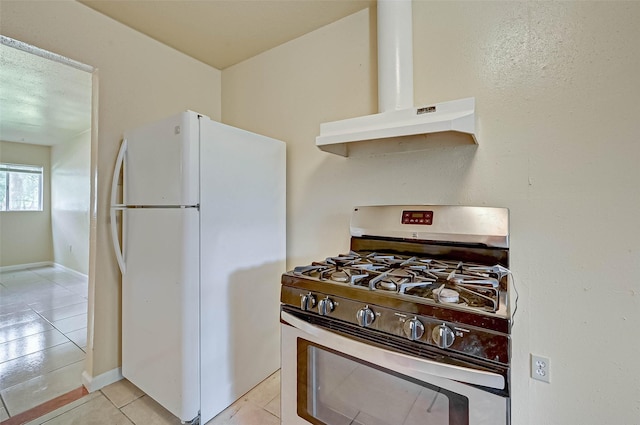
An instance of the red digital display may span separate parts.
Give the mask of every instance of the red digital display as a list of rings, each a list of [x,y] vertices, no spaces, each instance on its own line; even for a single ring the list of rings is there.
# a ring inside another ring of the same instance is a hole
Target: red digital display
[[[403,211],[402,218],[402,224],[421,225],[432,225],[433,221],[433,211]]]

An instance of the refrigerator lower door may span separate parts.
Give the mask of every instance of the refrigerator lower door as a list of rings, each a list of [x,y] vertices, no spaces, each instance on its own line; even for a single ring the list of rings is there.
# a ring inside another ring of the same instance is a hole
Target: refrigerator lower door
[[[182,421],[189,421],[197,416],[200,408],[199,326],[199,211],[194,208],[138,208],[124,210],[124,256],[127,267],[122,280],[122,372],[125,377]]]

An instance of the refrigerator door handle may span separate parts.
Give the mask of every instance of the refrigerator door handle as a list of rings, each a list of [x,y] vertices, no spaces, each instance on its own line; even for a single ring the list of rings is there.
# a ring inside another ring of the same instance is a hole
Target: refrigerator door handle
[[[125,206],[116,204],[117,198],[117,184],[121,173],[124,160],[124,156],[127,149],[127,139],[124,139],[121,144],[116,161],[115,167],[112,180],[111,191],[110,221],[112,241],[115,255],[121,272],[123,275],[126,269],[124,259],[123,250],[118,237],[116,215],[116,211],[125,209]]]

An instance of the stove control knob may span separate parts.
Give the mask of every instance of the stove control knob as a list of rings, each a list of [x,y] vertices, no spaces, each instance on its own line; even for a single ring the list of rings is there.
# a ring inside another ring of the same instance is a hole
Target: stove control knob
[[[323,316],[327,315],[333,311],[335,306],[333,301],[327,297],[327,298],[323,299],[318,302],[318,313]]]
[[[362,327],[368,327],[373,323],[375,319],[375,315],[373,311],[367,306],[358,310],[356,316],[358,324]]]
[[[301,296],[301,309],[304,310],[309,310],[316,306],[316,300],[313,294],[312,293],[308,293],[308,294]]]
[[[453,343],[455,339],[455,335],[451,328],[444,324],[434,327],[432,333],[432,337],[436,345],[441,348],[449,348]]]
[[[409,340],[419,340],[423,335],[425,330],[424,326],[418,319],[414,317],[413,319],[407,320],[405,321],[403,326],[405,334]]]

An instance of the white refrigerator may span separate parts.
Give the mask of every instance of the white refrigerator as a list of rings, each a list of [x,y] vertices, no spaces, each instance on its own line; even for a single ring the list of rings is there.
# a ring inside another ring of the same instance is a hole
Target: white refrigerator
[[[111,230],[115,254],[122,273],[122,375],[185,423],[205,423],[279,368],[279,300],[280,278],[285,268],[285,146],[283,142],[222,124],[194,112],[188,111],[167,119],[126,132],[118,156],[114,173],[111,198]]]

